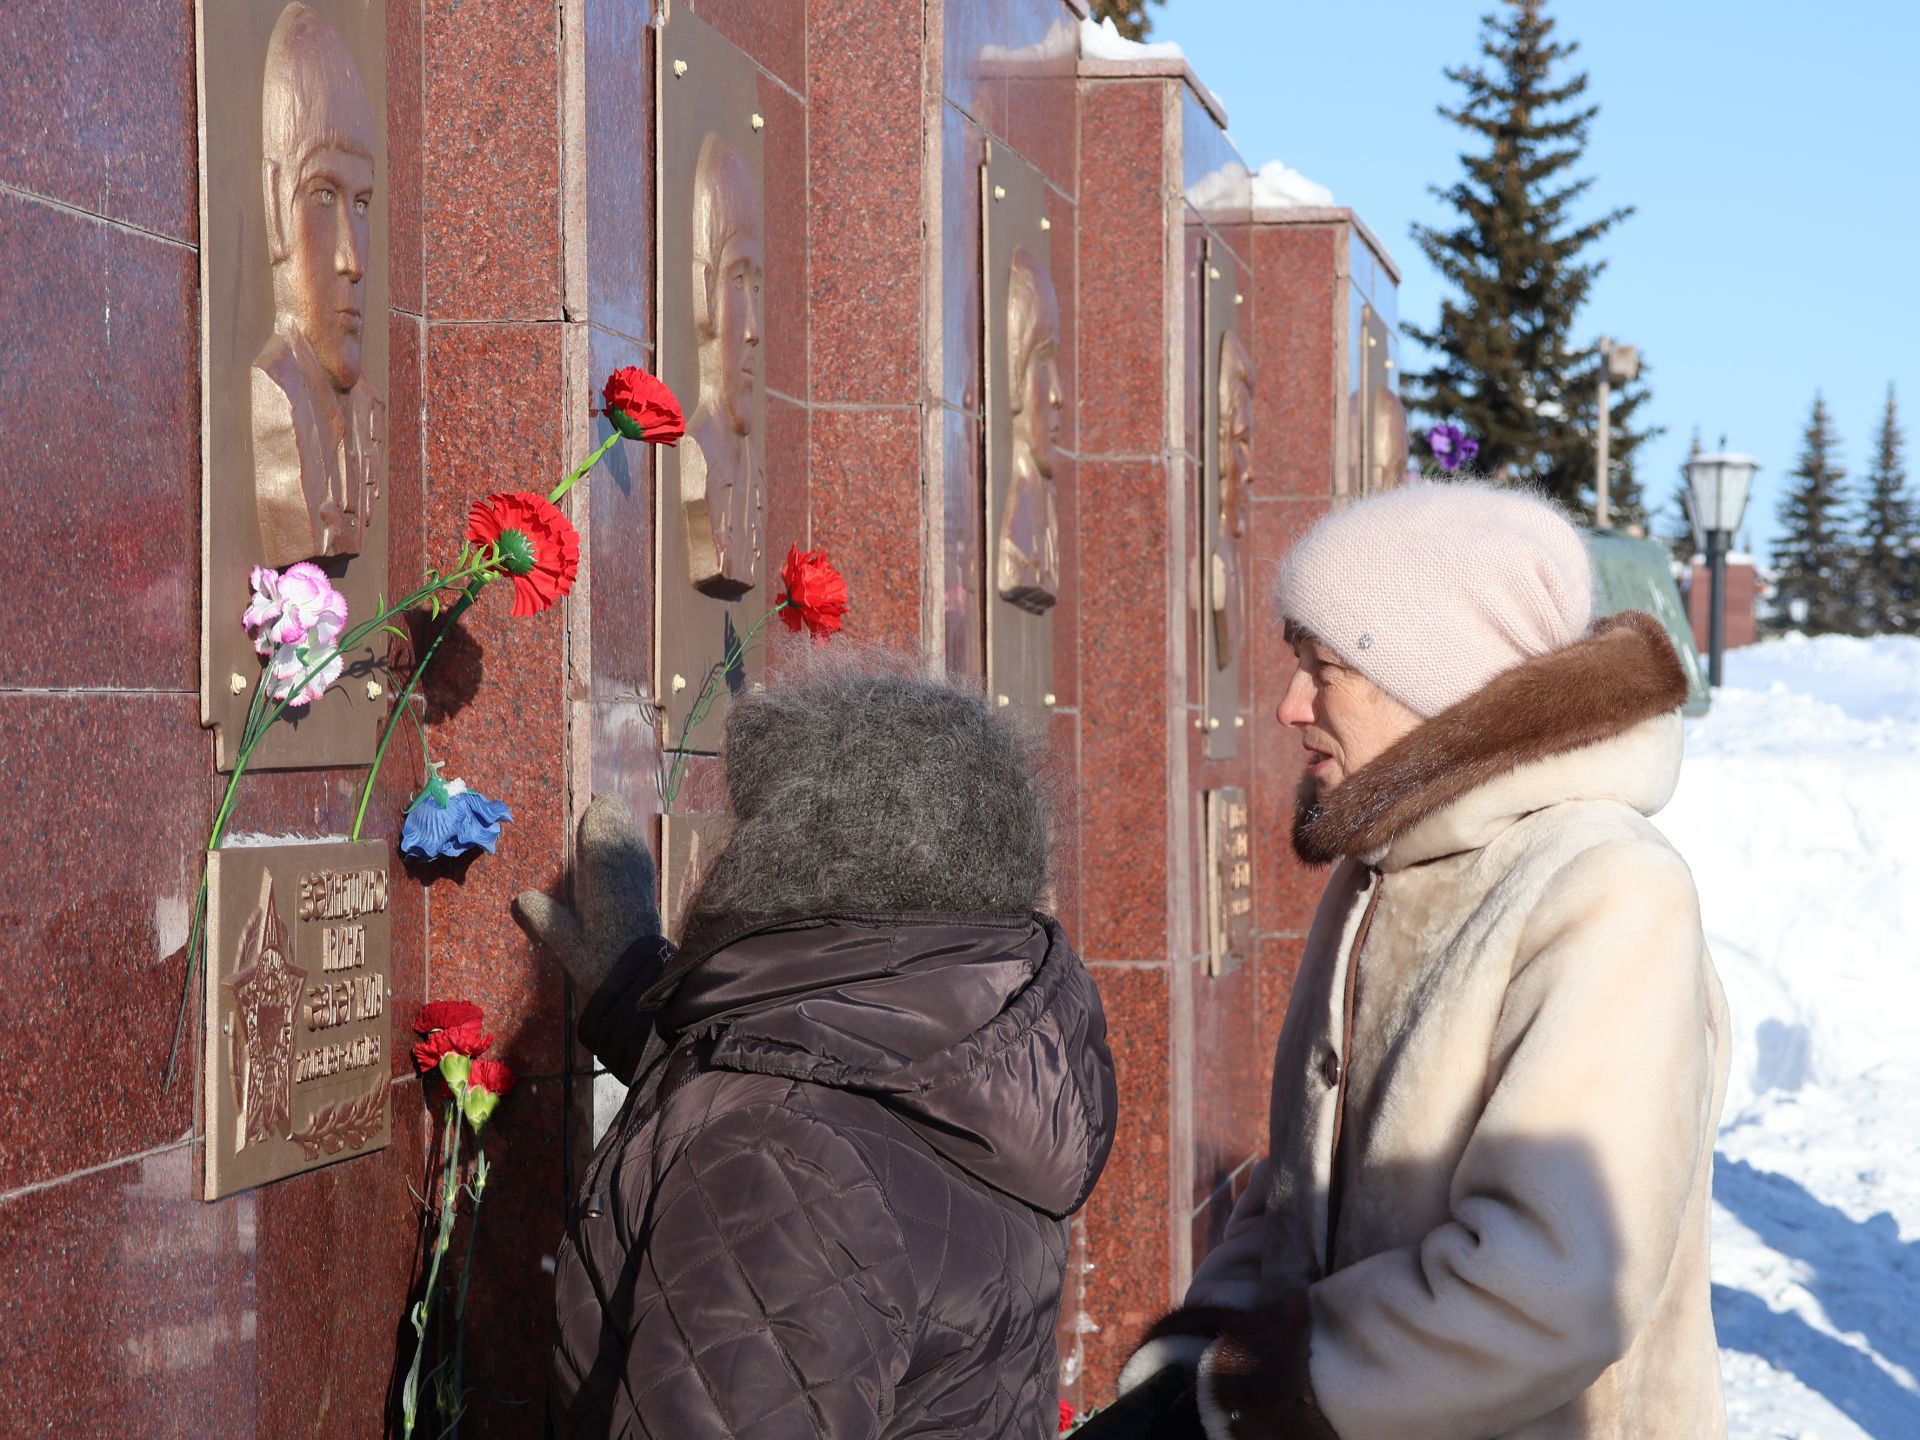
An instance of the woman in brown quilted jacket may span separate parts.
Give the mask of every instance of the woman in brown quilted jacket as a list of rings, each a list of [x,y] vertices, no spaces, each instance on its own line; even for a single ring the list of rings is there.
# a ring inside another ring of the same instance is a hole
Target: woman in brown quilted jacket
[[[649,853],[619,801],[596,799],[583,820],[571,911],[535,894],[520,897],[521,918],[567,965],[587,1001],[578,1034],[631,1092],[588,1168],[559,1258],[549,1423],[563,1437],[971,1437],[1041,1437],[1057,1429],[1055,1331],[1065,1261],[1065,1217],[1085,1201],[1112,1146],[1116,1094],[1099,995],[1056,922],[1038,911],[1046,886],[1046,808],[1021,739],[974,695],[909,675],[841,666],[734,702],[725,737],[732,835],[703,878],[676,948],[659,937]]]

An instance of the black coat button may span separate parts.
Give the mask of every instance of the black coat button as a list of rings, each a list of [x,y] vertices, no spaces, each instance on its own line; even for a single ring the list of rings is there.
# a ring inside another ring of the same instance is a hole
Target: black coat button
[[[1329,1088],[1338,1087],[1342,1072],[1341,1061],[1336,1051],[1329,1047],[1324,1052],[1320,1069],[1323,1080]]]

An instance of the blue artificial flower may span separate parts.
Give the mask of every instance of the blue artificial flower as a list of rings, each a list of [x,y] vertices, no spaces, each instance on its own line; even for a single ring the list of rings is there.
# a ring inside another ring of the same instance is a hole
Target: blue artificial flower
[[[513,820],[508,806],[469,789],[462,780],[441,781],[436,774],[407,809],[399,850],[407,858],[422,862],[461,856],[479,848],[493,854],[504,823]]]

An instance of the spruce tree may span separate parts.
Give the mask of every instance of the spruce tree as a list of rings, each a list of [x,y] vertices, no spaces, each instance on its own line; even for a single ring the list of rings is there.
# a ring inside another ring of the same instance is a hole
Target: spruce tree
[[[1166,0],[1091,0],[1090,11],[1093,20],[1112,19],[1120,36],[1137,41],[1144,40],[1153,23],[1146,13],[1149,4],[1164,4]]]
[[[1777,571],[1776,598],[1784,625],[1812,634],[1851,632],[1855,621],[1857,601],[1850,548],[1843,526],[1846,505],[1845,472],[1838,459],[1839,441],[1822,396],[1816,393],[1797,464],[1791,474],[1793,483],[1781,501],[1779,517],[1782,532],[1773,552]]]
[[[1462,425],[1481,442],[1478,466],[1504,482],[1536,484],[1572,509],[1588,510],[1592,493],[1599,357],[1595,340],[1573,341],[1574,320],[1605,262],[1579,257],[1633,211],[1621,207],[1582,221],[1572,211],[1594,182],[1565,175],[1581,159],[1597,106],[1576,104],[1589,85],[1585,73],[1563,73],[1578,44],[1556,41],[1542,0],[1503,0],[1503,11],[1483,17],[1480,46],[1483,62],[1444,72],[1465,91],[1458,108],[1440,107],[1440,114],[1469,133],[1477,153],[1462,153],[1463,179],[1432,191],[1460,215],[1452,228],[1413,227],[1416,244],[1459,294],[1442,302],[1438,324],[1427,332],[1408,325],[1408,333],[1437,355],[1432,369],[1405,375],[1405,397],[1419,413]],[[1634,453],[1656,431],[1639,429],[1637,416],[1648,395],[1644,381],[1636,381],[1613,396],[1610,446],[1616,485],[1633,495]]]
[[[1862,634],[1920,632],[1920,508],[1907,488],[1904,433],[1899,420],[1895,392],[1890,385],[1858,514],[1855,572],[1860,608],[1856,629]]]

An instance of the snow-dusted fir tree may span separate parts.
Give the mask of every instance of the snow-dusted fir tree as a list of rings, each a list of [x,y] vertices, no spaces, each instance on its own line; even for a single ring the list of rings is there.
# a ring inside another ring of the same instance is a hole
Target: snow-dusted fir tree
[[[1811,634],[1852,632],[1857,616],[1853,548],[1844,527],[1846,506],[1845,471],[1838,460],[1839,441],[1822,396],[1816,393],[1790,486],[1779,505],[1781,533],[1774,550],[1777,579],[1775,598],[1784,624]]]
[[[1894,389],[1890,385],[1856,522],[1855,578],[1860,609],[1856,627],[1863,634],[1915,633],[1920,630],[1920,508],[1907,485],[1904,432],[1900,423]]]
[[[1581,158],[1597,106],[1577,104],[1589,85],[1585,73],[1567,73],[1563,64],[1579,47],[1555,40],[1543,0],[1504,0],[1501,10],[1482,21],[1481,62],[1445,71],[1465,91],[1459,106],[1439,111],[1471,137],[1459,181],[1432,191],[1459,214],[1450,228],[1414,226],[1415,242],[1457,293],[1445,299],[1433,329],[1406,328],[1436,356],[1431,369],[1405,375],[1404,394],[1417,413],[1462,425],[1481,443],[1477,467],[1504,481],[1539,485],[1571,508],[1586,510],[1593,490],[1599,337],[1573,338],[1575,318],[1605,262],[1580,256],[1632,211],[1621,207],[1584,220],[1573,212],[1593,181],[1567,177]],[[1632,468],[1635,451],[1655,431],[1639,429],[1636,418],[1648,391],[1638,380],[1612,397],[1610,486],[1623,523],[1644,519]]]
[[[1166,0],[1091,0],[1090,13],[1094,20],[1111,19],[1120,35],[1136,41],[1144,39],[1153,24],[1147,13],[1149,4],[1163,4]]]

